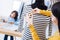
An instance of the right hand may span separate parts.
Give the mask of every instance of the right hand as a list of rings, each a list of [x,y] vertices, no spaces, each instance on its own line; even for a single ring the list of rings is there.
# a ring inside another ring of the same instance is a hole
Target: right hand
[[[32,10],[33,14],[38,13],[40,13],[40,9],[36,8]]]

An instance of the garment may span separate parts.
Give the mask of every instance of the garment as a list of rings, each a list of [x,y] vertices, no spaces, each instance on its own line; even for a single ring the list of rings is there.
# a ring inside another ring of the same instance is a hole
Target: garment
[[[32,25],[29,25],[29,29],[31,33],[32,37],[33,40],[41,40],[38,35],[36,29],[35,30],[34,25],[30,24]]]
[[[36,29],[37,33],[38,34],[40,39],[43,40],[47,39],[45,37],[45,31],[47,24],[49,24],[50,19],[49,21],[50,18],[49,17],[38,14],[34,14],[33,16],[33,20],[34,28]],[[32,40],[32,36],[30,31],[28,27],[27,28],[27,23],[26,23],[24,22],[24,17],[26,14],[31,12],[32,10],[31,6],[29,5],[25,6],[24,7],[24,8],[21,19],[20,20],[20,26],[19,30],[22,26],[22,31],[23,29],[24,31],[23,35],[22,40]],[[23,28],[23,24],[24,25],[24,27]],[[25,25],[24,24],[25,23],[25,24]]]
[[[8,40],[7,37],[8,39],[8,35],[5,35],[4,40]],[[14,40],[13,36],[10,36],[10,40]]]
[[[53,12],[46,10],[40,10],[40,14],[47,16],[51,16],[51,13]]]
[[[7,23],[12,22],[16,25],[18,25],[20,23],[18,18],[15,22],[15,19],[10,17],[9,17],[7,21]]]
[[[56,25],[52,24],[52,34],[51,32],[52,35],[47,39],[50,40],[60,40],[60,36],[58,31],[58,27]],[[47,16],[51,16],[51,11],[47,11],[43,10],[44,11],[40,10],[40,13]],[[44,14],[44,12],[45,12],[45,13]]]
[[[35,31],[34,25],[30,25],[30,27],[29,28],[32,35],[33,40],[40,40],[40,39],[37,34],[36,29]],[[51,15],[51,11],[41,10],[40,9],[40,14],[47,15],[45,16],[50,16]]]
[[[47,40],[60,40],[60,36],[58,31],[56,31],[53,36],[52,36]]]
[[[9,23],[10,22],[15,22],[14,18],[9,17],[7,22]]]

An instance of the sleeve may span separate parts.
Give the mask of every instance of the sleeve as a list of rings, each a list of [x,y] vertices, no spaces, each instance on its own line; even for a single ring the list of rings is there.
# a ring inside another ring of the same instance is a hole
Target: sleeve
[[[45,10],[40,10],[40,14],[48,16],[51,16],[51,11]]]
[[[29,27],[33,40],[40,40],[40,39],[33,25],[28,25],[31,27]]]
[[[56,34],[47,39],[50,40],[60,40],[60,36],[58,34],[56,35]]]

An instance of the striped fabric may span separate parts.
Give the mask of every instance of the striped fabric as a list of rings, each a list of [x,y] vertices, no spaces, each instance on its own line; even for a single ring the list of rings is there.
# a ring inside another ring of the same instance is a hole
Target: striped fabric
[[[49,31],[48,29],[49,35],[47,36],[51,36],[52,30],[52,22],[50,17],[49,27]]]
[[[50,17],[44,16],[40,14],[34,14],[33,17],[33,22],[34,26],[37,31],[38,34],[41,39],[42,40],[46,40],[45,35],[46,28],[48,23],[49,25]],[[31,6],[27,5],[28,6],[25,6],[23,11],[22,16],[20,20],[20,24],[19,31],[23,30],[24,28],[24,32],[23,35],[22,40],[32,40],[32,36],[31,36],[29,28],[27,26],[27,23],[25,23],[26,25],[23,26],[24,22],[24,16],[28,13],[30,13],[32,9]]]
[[[33,17],[33,23],[36,29],[38,34],[41,39],[42,40],[46,40],[45,33],[47,25],[48,23],[49,25],[50,18],[39,14],[35,14]]]

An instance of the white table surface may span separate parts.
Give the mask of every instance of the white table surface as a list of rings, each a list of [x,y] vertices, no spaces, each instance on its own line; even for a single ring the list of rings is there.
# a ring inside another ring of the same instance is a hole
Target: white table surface
[[[18,25],[11,24],[7,23],[0,22],[1,25],[0,28],[3,28],[9,30],[17,30],[18,29]]]

